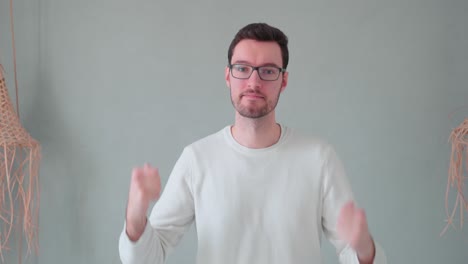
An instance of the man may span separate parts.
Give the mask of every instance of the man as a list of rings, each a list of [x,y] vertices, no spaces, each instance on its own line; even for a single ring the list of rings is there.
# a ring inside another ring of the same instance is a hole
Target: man
[[[339,159],[330,145],[318,139],[302,136],[291,129],[277,123],[275,117],[275,107],[288,82],[288,58],[287,37],[278,29],[263,23],[246,25],[236,35],[229,48],[225,78],[235,110],[235,123],[186,147],[171,173],[163,194],[159,197],[161,185],[158,171],[147,164],[140,168],[135,168],[132,173],[125,223],[119,242],[120,257],[123,263],[163,263],[191,224],[196,220],[198,239],[197,263],[203,264],[238,263],[276,263],[280,264],[317,263],[321,261],[320,247],[322,231],[335,246],[341,263],[387,263],[382,248],[373,239],[369,231],[364,211],[354,205],[351,189]],[[146,215],[150,202],[157,201],[148,220]]]

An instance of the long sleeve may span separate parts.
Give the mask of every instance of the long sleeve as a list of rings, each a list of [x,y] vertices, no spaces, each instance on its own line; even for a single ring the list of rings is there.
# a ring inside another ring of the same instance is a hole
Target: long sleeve
[[[346,176],[342,163],[334,150],[330,147],[328,147],[324,155],[322,187],[322,226],[325,237],[335,246],[339,260],[341,264],[359,264],[357,253],[348,245],[343,241],[339,239],[336,229],[336,226],[339,212],[342,206],[347,202],[351,200],[354,200],[350,184]],[[374,240],[376,253],[374,260],[374,264],[385,264],[387,263],[385,254],[381,246]]]
[[[142,235],[138,241],[133,242],[127,237],[125,224],[120,236],[119,245],[119,252],[122,263],[127,264],[163,264],[168,256],[194,221],[194,203],[192,193],[191,153],[187,147],[177,161],[160,198],[153,208],[144,231]]]

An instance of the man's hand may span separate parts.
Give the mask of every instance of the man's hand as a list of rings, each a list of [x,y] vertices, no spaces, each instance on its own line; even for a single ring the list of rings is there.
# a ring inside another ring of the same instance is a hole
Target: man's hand
[[[365,213],[364,210],[356,207],[353,202],[347,202],[341,209],[338,218],[337,225],[337,229],[339,237],[346,242],[357,252],[360,263],[372,263],[375,256],[375,246],[373,240],[369,231]]]
[[[133,169],[132,174],[127,208],[126,217],[126,232],[131,241],[137,241],[141,236],[145,228],[147,220],[147,211],[151,202],[156,200],[160,197],[161,182],[158,170],[150,166],[149,164],[146,164],[142,167],[137,167]]]

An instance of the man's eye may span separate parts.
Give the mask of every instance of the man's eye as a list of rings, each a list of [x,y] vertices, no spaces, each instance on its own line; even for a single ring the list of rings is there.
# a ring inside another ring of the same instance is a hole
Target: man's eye
[[[235,69],[236,70],[240,72],[247,72],[248,71],[248,67],[242,66],[236,66]]]
[[[262,74],[268,74],[266,75],[276,74],[277,70],[278,69],[272,68],[263,68],[262,70]]]

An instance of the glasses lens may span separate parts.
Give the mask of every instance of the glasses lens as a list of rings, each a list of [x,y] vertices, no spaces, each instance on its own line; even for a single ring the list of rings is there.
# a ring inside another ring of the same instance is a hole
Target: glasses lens
[[[279,77],[280,71],[278,68],[274,67],[264,66],[266,67],[261,67],[258,69],[259,75],[263,80],[275,80]]]
[[[231,69],[231,70],[233,77],[242,79],[246,79],[249,78],[252,72],[252,67],[246,65],[234,64]]]

